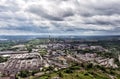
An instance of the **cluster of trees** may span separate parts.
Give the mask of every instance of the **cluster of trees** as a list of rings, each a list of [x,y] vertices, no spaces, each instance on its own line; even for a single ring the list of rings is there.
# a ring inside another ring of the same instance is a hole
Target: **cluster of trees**
[[[29,71],[27,70],[23,70],[19,72],[18,76],[22,77],[23,78],[30,76],[34,76],[35,74],[36,73],[40,71],[38,70]]]
[[[9,50],[11,50],[11,46],[15,45],[17,43],[13,42],[0,42],[0,51]]]
[[[5,62],[8,60],[8,59],[9,58],[5,57],[0,56],[0,63]]]
[[[48,43],[48,39],[43,39],[45,38],[41,39],[35,39],[28,42],[28,44],[36,45]]]
[[[32,52],[33,45],[31,44],[27,45],[26,46],[27,50],[29,53]]]

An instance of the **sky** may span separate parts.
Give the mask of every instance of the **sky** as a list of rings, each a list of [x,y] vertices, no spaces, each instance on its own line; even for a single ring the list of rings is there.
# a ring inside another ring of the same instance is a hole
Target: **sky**
[[[120,0],[0,0],[0,35],[49,35],[47,34],[52,35],[120,35]]]

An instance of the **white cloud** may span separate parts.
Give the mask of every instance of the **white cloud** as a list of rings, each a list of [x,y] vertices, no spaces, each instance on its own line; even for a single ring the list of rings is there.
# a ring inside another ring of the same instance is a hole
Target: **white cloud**
[[[95,34],[119,34],[120,28],[120,8],[119,10],[120,4],[120,0],[76,0],[0,0],[0,34],[13,34],[14,31],[16,34],[29,34],[39,34],[52,33],[59,34],[61,33],[66,34],[70,33],[71,34],[80,34],[78,33],[94,35]]]

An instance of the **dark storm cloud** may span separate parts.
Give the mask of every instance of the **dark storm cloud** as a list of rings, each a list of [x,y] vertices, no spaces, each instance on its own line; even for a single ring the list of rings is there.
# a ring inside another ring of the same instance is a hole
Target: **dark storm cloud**
[[[60,12],[56,12],[59,10],[54,9],[54,8],[50,10],[53,10],[53,14],[52,12],[48,12],[46,9],[39,5],[38,6],[34,5],[31,5],[29,9],[27,10],[30,12],[37,15],[47,19],[49,20],[58,21],[64,21],[65,16],[66,17],[73,16],[74,14],[71,9],[67,9],[67,11],[61,9],[61,11]],[[59,7],[58,9],[60,9]],[[34,7],[33,8],[33,6],[34,6]]]
[[[53,16],[48,14],[42,10],[38,10],[32,9],[29,11],[35,14],[37,14],[37,15],[50,20],[59,21],[63,21],[63,18],[57,17],[56,18],[53,14]]]

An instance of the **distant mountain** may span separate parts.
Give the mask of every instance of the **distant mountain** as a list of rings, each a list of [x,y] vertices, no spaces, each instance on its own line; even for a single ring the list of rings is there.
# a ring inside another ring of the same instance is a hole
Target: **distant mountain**
[[[56,36],[52,35],[54,36],[50,35],[52,36],[46,35],[18,35],[14,36],[10,35],[1,35],[0,37],[0,41],[4,41],[13,40],[29,40],[37,38],[60,38],[65,39],[63,38],[68,39],[75,39],[79,40],[77,39],[88,40],[120,40],[120,36],[119,35],[115,36],[84,36],[70,35],[61,35],[57,36],[56,34]]]

